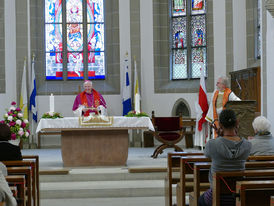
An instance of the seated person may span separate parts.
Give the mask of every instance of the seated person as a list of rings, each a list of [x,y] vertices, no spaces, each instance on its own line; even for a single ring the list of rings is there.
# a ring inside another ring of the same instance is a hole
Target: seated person
[[[20,147],[12,144],[8,141],[11,140],[11,132],[9,126],[8,126],[5,124],[0,124],[0,161],[18,160],[22,160],[22,155],[20,149]]]
[[[88,115],[92,112],[96,114],[98,114],[97,107],[101,105],[105,108],[106,108],[106,103],[104,99],[100,93],[92,88],[92,82],[88,80],[83,83],[84,91],[77,95],[74,102],[72,110],[75,111],[82,105],[84,107],[82,111],[84,116],[90,116]]]
[[[251,138],[249,136],[249,141],[251,142],[252,146],[251,150],[250,155],[274,155],[274,139],[270,132],[271,124],[269,120],[267,120],[264,116],[260,116],[255,118],[252,124],[253,128],[255,132],[255,136]]]
[[[214,172],[219,171],[230,171],[245,170],[245,162],[249,155],[251,148],[251,143],[247,140],[237,135],[238,122],[236,118],[235,111],[227,109],[221,112],[219,118],[219,123],[220,129],[218,138],[209,140],[206,144],[204,152],[205,156],[211,159],[212,163],[209,174],[210,189],[205,192],[199,199],[199,206],[212,206],[212,198],[213,178],[212,176]],[[227,205],[235,205],[235,199],[230,195],[227,197],[221,196],[221,200],[225,199],[230,203]]]
[[[5,165],[1,162],[0,163],[0,206],[15,206],[18,204],[13,196],[13,195],[5,178],[6,175],[7,177],[7,170]]]

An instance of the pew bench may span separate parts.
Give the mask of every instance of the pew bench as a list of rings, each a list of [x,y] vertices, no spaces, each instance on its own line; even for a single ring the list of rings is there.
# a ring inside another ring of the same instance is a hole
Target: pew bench
[[[192,152],[194,153],[188,152],[175,152],[171,153],[168,153],[167,162],[167,175],[165,179],[164,185],[165,189],[165,205],[168,206],[172,206],[172,185],[176,184],[180,181],[179,174],[178,174],[180,170],[180,157],[184,156],[203,155],[203,153],[197,152]],[[190,181],[194,179],[193,178],[189,176],[187,176],[186,179]]]
[[[238,181],[261,180],[259,181],[266,180],[274,180],[274,172],[273,168],[268,170],[249,170],[230,172],[216,172],[213,176],[213,198],[212,205],[215,206],[219,206],[221,205],[220,198],[221,200],[221,195],[225,195],[227,194],[232,195],[234,192],[237,196],[236,191],[236,182]]]
[[[26,204],[25,187],[25,176],[21,175],[13,175],[9,176],[9,175],[5,177],[5,178],[8,183],[10,187],[15,187],[15,196],[18,206],[25,206]]]
[[[236,205],[239,206],[258,206],[256,205],[264,206],[268,206],[271,198],[271,195],[274,195],[274,180],[267,180],[263,181],[238,181],[236,184],[236,191],[238,196],[236,199]]]

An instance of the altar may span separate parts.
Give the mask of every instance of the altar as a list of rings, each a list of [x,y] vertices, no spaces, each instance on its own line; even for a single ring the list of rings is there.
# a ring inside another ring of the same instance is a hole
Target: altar
[[[36,134],[40,131],[61,131],[61,147],[63,163],[65,167],[84,166],[112,166],[125,165],[127,161],[128,155],[129,138],[128,131],[130,129],[137,129],[154,131],[153,125],[149,117],[131,117],[115,116],[113,117],[109,117],[111,121],[107,123],[103,122],[99,122],[95,124],[90,124],[83,121],[78,117],[69,117],[54,119],[41,119],[37,127]]]

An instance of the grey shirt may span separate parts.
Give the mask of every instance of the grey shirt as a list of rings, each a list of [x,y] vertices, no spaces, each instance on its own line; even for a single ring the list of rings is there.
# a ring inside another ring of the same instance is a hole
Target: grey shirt
[[[205,146],[204,154],[212,160],[212,163],[211,168],[209,174],[209,180],[212,186],[213,179],[212,174],[217,171],[231,171],[244,170],[245,168],[245,163],[247,158],[248,158],[251,148],[251,143],[247,141],[247,140],[243,138],[242,137],[240,141],[233,141],[226,139],[222,137],[218,137],[217,139],[213,139],[208,141]]]
[[[272,135],[270,134],[268,135],[264,135],[258,136],[260,135],[255,135],[253,139],[249,140],[251,142],[252,146],[251,150],[250,155],[274,155],[274,139]]]

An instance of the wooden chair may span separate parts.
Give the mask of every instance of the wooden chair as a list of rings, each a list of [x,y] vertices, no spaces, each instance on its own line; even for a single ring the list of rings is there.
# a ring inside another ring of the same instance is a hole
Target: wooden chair
[[[182,125],[182,116],[178,117],[155,117],[154,112],[153,110],[152,113],[152,122],[154,126],[155,130],[154,135],[155,138],[162,143],[161,145],[156,148],[152,156],[150,157],[157,158],[158,154],[162,154],[163,150],[167,148],[174,148],[176,152],[177,151],[183,151],[180,147],[176,145],[179,141],[181,141],[184,136],[184,131]]]
[[[236,190],[236,183],[237,181],[260,180],[260,181],[265,180],[274,180],[274,172],[273,168],[268,170],[247,170],[243,171],[227,172],[216,172],[213,176],[213,198],[212,205],[215,206],[220,206],[221,204],[221,196],[225,195],[226,194],[232,195]],[[263,200],[258,205],[264,205],[262,204],[261,204]],[[269,201],[267,203],[269,206]]]
[[[199,152],[174,152],[172,153],[168,153],[167,168],[167,176],[165,179],[165,205],[168,206],[172,206],[172,186],[173,184],[177,184],[180,180],[180,179],[177,175],[175,178],[175,172],[179,172],[180,170],[180,157],[185,156],[203,155],[203,153]],[[193,181],[193,178],[190,179]],[[188,180],[188,176],[186,179]]]

